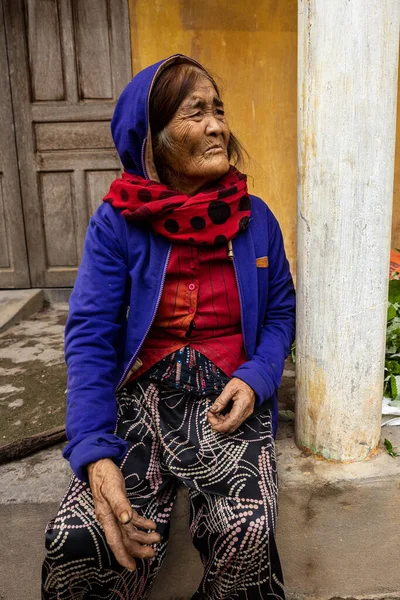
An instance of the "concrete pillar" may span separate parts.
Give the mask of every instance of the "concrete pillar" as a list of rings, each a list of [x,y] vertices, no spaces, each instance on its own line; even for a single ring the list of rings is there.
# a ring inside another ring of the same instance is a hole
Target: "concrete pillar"
[[[383,377],[391,214],[393,191],[400,6],[399,0],[299,0],[298,93],[298,150],[299,168],[298,191],[297,300],[297,380],[296,439],[299,446],[327,459],[342,461],[362,460],[376,448],[379,440]]]

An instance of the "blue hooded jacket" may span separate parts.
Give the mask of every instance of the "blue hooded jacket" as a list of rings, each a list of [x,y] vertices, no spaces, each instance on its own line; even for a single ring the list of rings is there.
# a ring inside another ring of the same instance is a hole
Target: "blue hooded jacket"
[[[69,441],[63,453],[80,479],[87,481],[86,465],[104,457],[120,462],[128,449],[128,443],[115,435],[117,416],[116,392],[128,378],[152,323],[161,297],[171,246],[167,239],[122,217],[119,210],[103,202],[89,222],[82,259],[70,301],[70,309],[65,334],[65,353],[68,370],[67,411],[67,437]],[[234,262],[241,307],[242,329],[247,360],[232,374],[251,386],[256,394],[256,411],[271,409],[275,432],[277,424],[277,396],[285,361],[294,338],[295,308],[294,288],[278,222],[264,202],[251,195],[251,218],[249,227],[233,239]],[[160,71],[173,61],[194,61],[181,55],[176,55],[140,71],[127,86],[118,100],[111,125],[114,141],[125,170],[147,178],[158,177],[153,164],[148,120],[148,100],[153,82]]]

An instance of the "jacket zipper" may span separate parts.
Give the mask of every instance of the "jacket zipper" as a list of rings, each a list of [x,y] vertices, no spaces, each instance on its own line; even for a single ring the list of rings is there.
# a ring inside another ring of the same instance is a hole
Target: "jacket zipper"
[[[242,331],[244,346],[245,353],[247,358],[249,358],[247,350],[243,315],[243,308],[241,292],[241,287],[239,281],[239,277],[237,267],[233,250],[232,242],[229,247],[229,255],[232,259],[234,270],[237,286],[239,298],[240,311],[242,327]]]
[[[131,358],[120,379],[116,388],[116,392],[127,375],[138,355],[146,337],[153,323],[161,298],[164,287],[166,274],[167,269],[172,248],[170,245],[167,256],[163,271],[162,277],[162,281],[161,285],[154,310],[148,327],[144,335],[141,340],[139,345],[135,353]]]
[[[143,142],[141,152],[141,163],[143,172],[146,179],[149,179],[146,168],[145,163],[145,156],[144,158],[145,152],[145,148],[146,146],[147,136]]]

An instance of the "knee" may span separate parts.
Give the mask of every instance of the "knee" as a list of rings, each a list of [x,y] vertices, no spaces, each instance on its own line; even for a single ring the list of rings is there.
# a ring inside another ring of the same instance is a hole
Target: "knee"
[[[99,527],[95,528],[90,526],[80,525],[70,525],[63,523],[56,523],[52,522],[47,526],[45,542],[48,560],[53,561],[59,565],[60,563],[64,564],[79,560],[90,561],[92,566],[98,565],[101,561],[100,552],[100,548],[105,545],[102,538],[102,533]]]

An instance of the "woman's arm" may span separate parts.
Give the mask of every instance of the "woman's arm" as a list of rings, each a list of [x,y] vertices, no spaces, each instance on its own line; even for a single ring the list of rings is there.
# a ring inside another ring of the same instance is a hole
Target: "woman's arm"
[[[94,217],[89,224],[82,260],[70,302],[70,312],[66,327],[65,350],[68,374],[67,417],[67,434],[69,442],[64,451],[64,456],[69,459],[72,469],[79,478],[90,483],[96,516],[104,529],[107,541],[117,560],[122,566],[130,570],[136,570],[136,560],[132,557],[154,558],[155,552],[151,545],[161,542],[154,521],[141,517],[132,507],[127,497],[124,478],[120,470],[111,459],[118,460],[122,459],[127,449],[127,443],[114,434],[117,418],[117,408],[115,394],[117,357],[116,348],[124,304],[127,275],[127,269],[122,248],[106,215],[107,205],[103,205],[96,215],[102,215],[101,221]]]
[[[295,293],[288,262],[286,258],[281,230],[275,217],[270,213],[272,219],[268,254],[269,262],[269,272],[268,301],[263,325],[260,332],[255,352],[252,358],[244,363],[233,373],[233,377],[213,404],[208,415],[211,424],[216,431],[227,433],[232,433],[254,411],[254,406],[260,406],[278,390],[283,372],[285,360],[289,353],[295,334]],[[233,406],[230,412],[224,415],[220,412],[233,400]]]
[[[87,232],[82,260],[70,301],[70,310],[65,332],[65,355],[68,371],[67,404],[67,416],[66,421],[68,444],[64,450],[64,457],[68,459],[75,474],[81,479],[87,481],[87,465],[103,458],[122,459],[127,449],[126,442],[114,435],[117,416],[117,408],[115,396],[117,355],[115,346],[120,328],[121,312],[124,302],[127,274],[127,268],[120,243],[107,216],[108,205],[103,205],[91,220]]]

